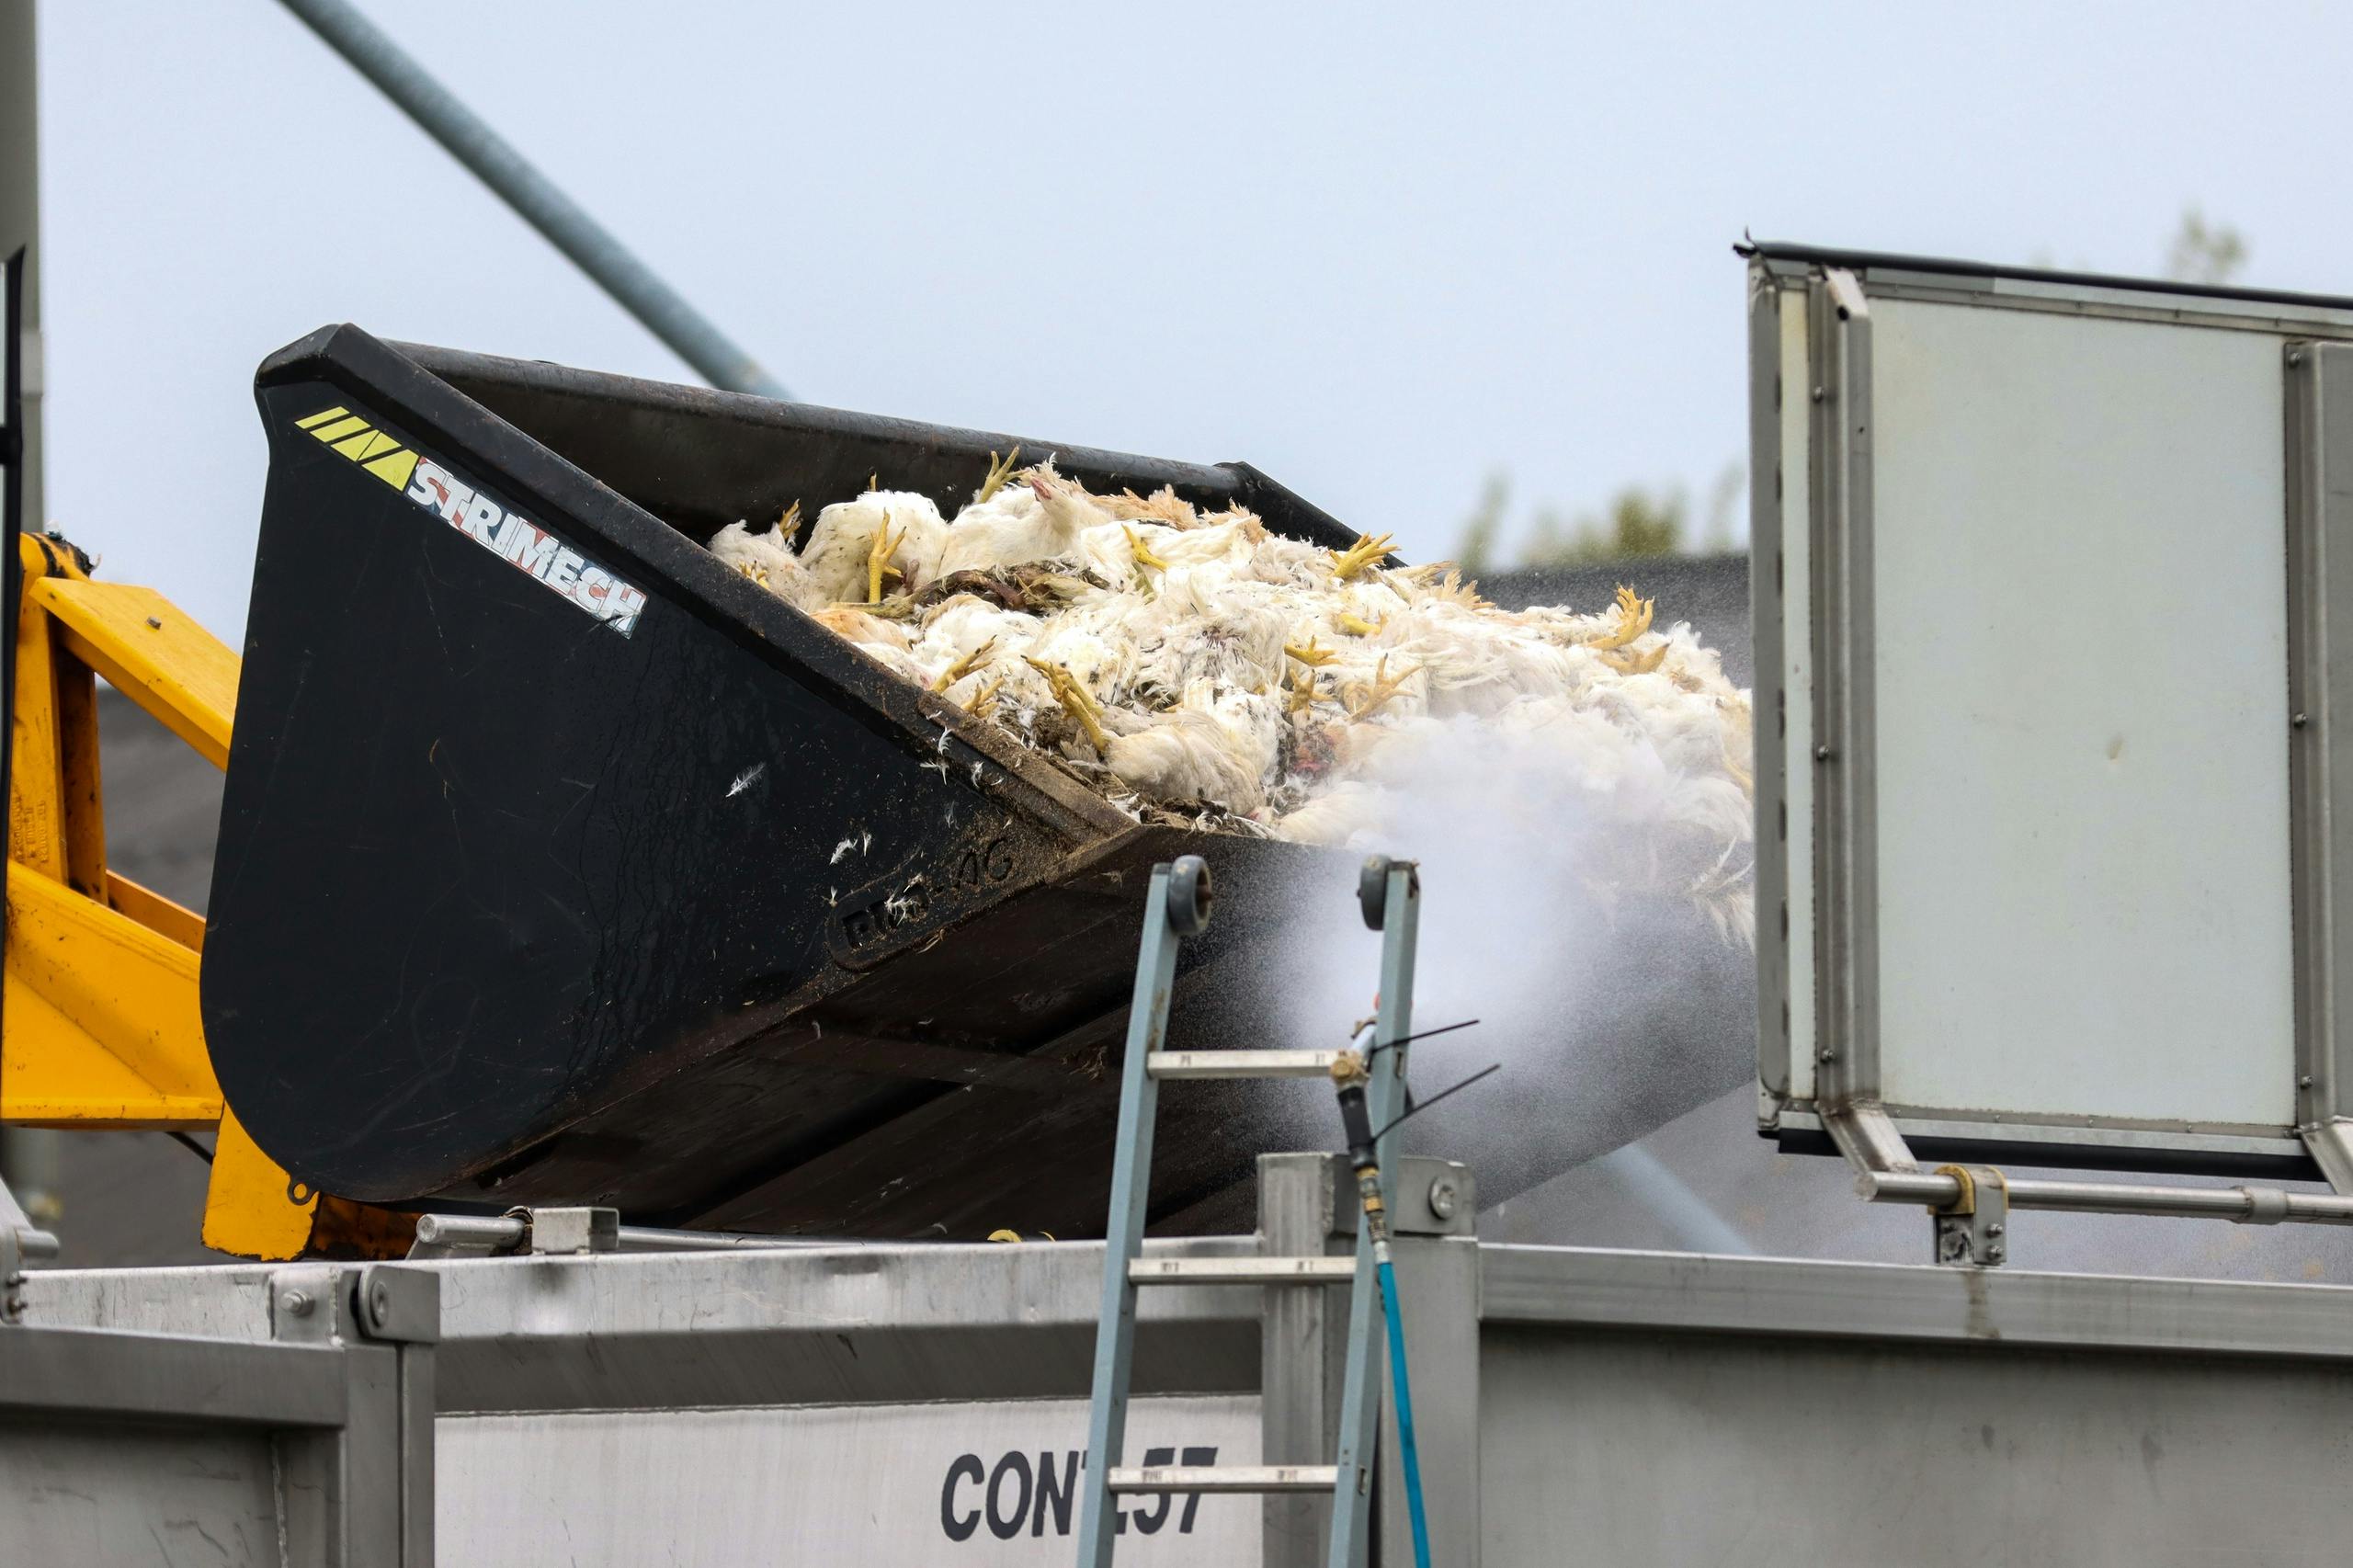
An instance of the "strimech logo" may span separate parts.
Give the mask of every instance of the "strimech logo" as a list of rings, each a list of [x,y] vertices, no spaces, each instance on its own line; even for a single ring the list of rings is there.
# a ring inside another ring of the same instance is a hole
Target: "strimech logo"
[[[504,508],[443,466],[404,447],[398,439],[374,428],[369,421],[338,405],[297,421],[298,426],[481,545],[625,636],[631,636],[648,598],[647,593],[591,561],[520,515]]]

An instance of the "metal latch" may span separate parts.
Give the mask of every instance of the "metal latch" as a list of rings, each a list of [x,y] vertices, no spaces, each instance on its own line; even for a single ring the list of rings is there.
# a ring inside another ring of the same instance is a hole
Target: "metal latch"
[[[2006,1181],[2002,1172],[1993,1167],[1944,1165],[1935,1174],[1954,1178],[1959,1183],[1960,1195],[1950,1205],[1930,1208],[1934,1227],[1934,1261],[1940,1265],[1958,1267],[1999,1267],[2006,1258],[2006,1230],[2009,1209]]]
[[[519,1208],[497,1217],[432,1214],[420,1215],[408,1258],[413,1261],[457,1257],[506,1256],[519,1254],[555,1256],[616,1252],[620,1247],[619,1210],[601,1207]]]

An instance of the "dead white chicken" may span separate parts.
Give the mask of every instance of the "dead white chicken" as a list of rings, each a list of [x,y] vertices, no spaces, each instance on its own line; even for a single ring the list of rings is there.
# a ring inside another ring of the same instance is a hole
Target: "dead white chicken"
[[[917,592],[938,574],[942,544],[949,528],[929,498],[915,493],[871,490],[853,501],[826,506],[820,513],[801,560],[810,578],[831,603],[873,604],[893,594]]]
[[[1074,559],[1078,553],[1080,533],[1088,527],[1114,521],[1082,488],[1063,480],[1049,462],[1027,472],[1017,483],[1009,483],[988,500],[965,507],[946,531],[944,546],[938,559],[938,574],[1015,566],[1035,562]]]
[[[1107,710],[1095,703],[1081,683],[1040,661],[1037,666],[1051,683],[1057,699],[1089,738],[1111,774],[1129,787],[1161,802],[1207,803],[1241,816],[1260,809],[1276,764],[1284,728],[1280,707],[1265,696],[1196,682],[1173,707],[1146,717],[1124,709]]]
[[[709,542],[713,554],[745,576],[796,608],[811,611],[830,601],[807,573],[800,557],[790,548],[799,526],[799,506],[797,502],[768,529],[756,533],[741,519],[722,530]]]
[[[1270,534],[1245,511],[1203,516],[1172,493],[1095,496],[1047,463],[1016,472],[1017,454],[995,460],[970,504],[944,524],[923,496],[877,490],[824,511],[804,555],[790,557],[788,536],[724,530],[712,549],[894,671],[1056,757],[1122,809],[1321,844],[1387,847],[1450,810],[1521,833],[1606,900],[1640,891],[1688,899],[1734,942],[1753,930],[1750,706],[1686,626],[1655,624],[1654,604],[1626,589],[1597,611],[1498,609],[1447,565],[1390,565],[1385,537],[1334,551]]]

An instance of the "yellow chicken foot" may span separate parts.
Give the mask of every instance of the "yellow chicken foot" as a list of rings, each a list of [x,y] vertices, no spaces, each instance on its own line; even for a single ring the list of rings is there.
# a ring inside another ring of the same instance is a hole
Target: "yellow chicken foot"
[[[740,574],[764,588],[769,585],[768,574],[764,567],[754,562],[745,561],[737,562],[737,569]]]
[[[986,717],[993,711],[1006,677],[1000,675],[974,693],[964,706],[967,712],[976,717]]]
[[[1628,650],[1604,653],[1599,657],[1620,674],[1632,675],[1650,673],[1656,670],[1663,662],[1668,650],[1666,643],[1663,642],[1647,653]]]
[[[1370,718],[1403,690],[1406,682],[1419,671],[1419,666],[1407,668],[1392,677],[1387,673],[1385,654],[1377,665],[1373,685],[1369,692],[1358,689],[1361,699],[1347,704],[1349,720],[1359,722]]]
[[[1002,460],[993,449],[989,454],[991,462],[983,484],[975,494],[975,503],[983,503],[994,497],[1007,483],[1019,458],[1020,449],[1017,444]]]
[[[800,501],[796,498],[780,515],[773,529],[779,537],[779,542],[788,546],[796,539],[801,524],[801,509]]]
[[[1378,562],[1388,554],[1392,535],[1382,534],[1378,536],[1359,535],[1356,543],[1347,551],[1325,551],[1333,561],[1336,574],[1343,580],[1352,579],[1369,566]]]
[[[1336,623],[1342,631],[1357,636],[1365,637],[1375,635],[1385,627],[1385,616],[1380,623],[1369,622],[1352,613],[1343,612],[1336,617]]]
[[[1109,737],[1098,723],[1099,710],[1089,689],[1063,666],[1052,665],[1024,655],[1024,662],[1045,677],[1055,699],[1086,733],[1098,753],[1108,751]]]
[[[1147,568],[1165,571],[1169,564],[1153,551],[1132,527],[1123,525],[1123,530],[1130,544],[1134,565],[1140,570]]]
[[[1287,687],[1286,717],[1294,717],[1310,710],[1320,694],[1317,689],[1317,677],[1312,668],[1302,668]]]
[[[890,525],[890,516],[886,510],[868,558],[868,604],[881,603],[881,582],[885,575],[904,578],[902,572],[889,564],[890,555],[906,537],[904,528],[894,535]]]
[[[1617,589],[1617,603],[1620,618],[1618,627],[1591,644],[1597,650],[1614,649],[1631,642],[1649,630],[1653,623],[1654,600],[1640,599],[1631,588],[1621,585]]]
[[[1286,642],[1283,647],[1286,654],[1312,669],[1320,668],[1332,664],[1338,656],[1336,651],[1321,648],[1315,638],[1312,636],[1304,646]]]
[[[954,661],[930,683],[928,689],[936,693],[945,691],[956,682],[990,661],[995,645],[995,640],[993,636],[972,651]]]

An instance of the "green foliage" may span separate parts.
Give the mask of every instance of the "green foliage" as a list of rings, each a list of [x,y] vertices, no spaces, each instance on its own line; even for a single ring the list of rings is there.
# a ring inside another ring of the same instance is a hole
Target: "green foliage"
[[[1630,485],[1618,494],[1600,515],[1585,514],[1564,530],[1559,512],[1549,507],[1539,510],[1522,555],[1523,563],[1532,566],[1581,564],[1605,561],[1673,553],[1681,550],[1688,506],[1680,489],[1654,493]]]
[[[2165,276],[2176,280],[2204,285],[2221,285],[2232,281],[2245,267],[2248,252],[2243,235],[2228,224],[2210,224],[2195,204],[2186,210],[2168,249]]]
[[[1679,488],[1653,492],[1631,485],[1619,493],[1602,513],[1583,515],[1569,524],[1556,507],[1539,507],[1518,553],[1520,564],[1529,566],[1564,565],[1673,553],[1682,549],[1688,519],[1688,501]],[[1465,524],[1453,559],[1472,577],[1499,565],[1498,543],[1509,508],[1510,488],[1506,475],[1491,474]]]

